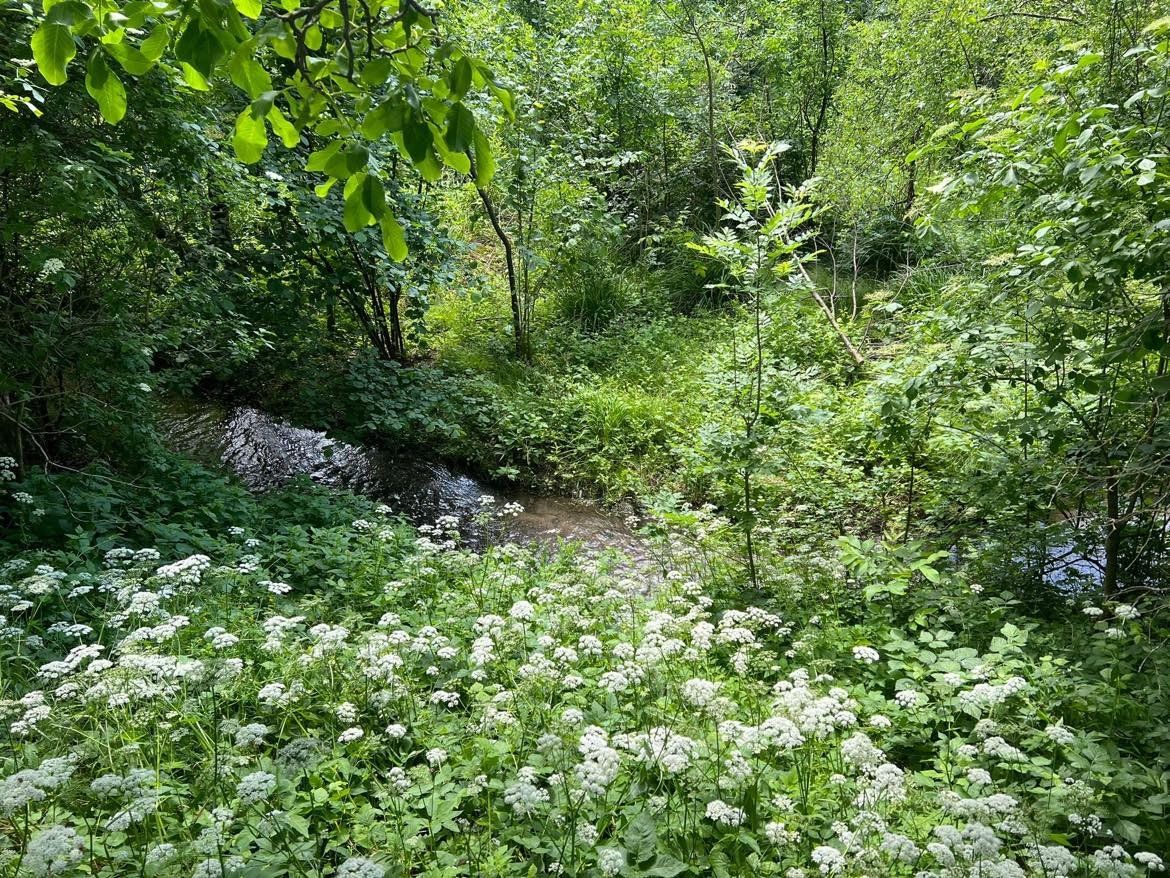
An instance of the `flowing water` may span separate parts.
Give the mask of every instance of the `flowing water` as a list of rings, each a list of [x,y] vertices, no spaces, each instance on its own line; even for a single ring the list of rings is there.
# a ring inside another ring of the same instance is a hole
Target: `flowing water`
[[[495,497],[497,510],[510,502],[522,505],[523,513],[502,518],[497,525],[509,539],[528,542],[576,541],[591,550],[617,549],[636,561],[647,561],[647,547],[621,516],[568,497],[539,495],[488,482],[437,461],[393,453],[387,449],[353,445],[330,438],[325,432],[293,426],[253,407],[190,402],[171,406],[162,425],[172,447],[204,463],[222,466],[234,472],[251,490],[264,491],[279,487],[302,475],[321,485],[346,489],[384,503],[415,525],[433,524],[441,515],[457,516],[465,541],[480,546],[487,535],[476,519],[484,495]]]

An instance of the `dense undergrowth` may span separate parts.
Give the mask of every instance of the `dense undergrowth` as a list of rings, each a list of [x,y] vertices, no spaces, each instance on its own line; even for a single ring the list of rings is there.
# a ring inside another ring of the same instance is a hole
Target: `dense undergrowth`
[[[1129,878],[1160,871],[1170,846],[1170,609],[1170,25],[1165,0],[998,6],[985,0],[751,0],[371,2],[0,2],[0,762],[0,878],[240,878],[816,876],[946,878]],[[300,482],[263,496],[166,449],[166,407],[210,396],[246,404],[406,458],[456,461],[479,474],[636,508],[647,557],[588,556],[577,547],[500,545],[510,505],[481,501],[485,545],[461,545],[457,520],[407,523],[366,499]]]
[[[166,515],[150,515],[157,541],[121,546],[75,541],[67,550],[8,550],[0,569],[0,706],[5,752],[0,757],[0,869],[4,874],[402,876],[510,875],[655,876],[706,875],[1129,876],[1160,870],[1166,849],[1167,701],[1162,626],[1135,607],[1070,598],[1059,622],[1033,618],[1013,595],[919,561],[848,562],[814,553],[769,561],[766,594],[746,606],[729,523],[703,510],[646,521],[655,563],[633,574],[608,559],[498,545],[476,552],[460,547],[450,518],[414,533],[360,499],[322,501],[314,518],[296,492],[269,500],[262,514],[230,503],[190,553],[190,527],[168,532]],[[20,480],[5,495],[28,522],[50,515],[37,480]]]

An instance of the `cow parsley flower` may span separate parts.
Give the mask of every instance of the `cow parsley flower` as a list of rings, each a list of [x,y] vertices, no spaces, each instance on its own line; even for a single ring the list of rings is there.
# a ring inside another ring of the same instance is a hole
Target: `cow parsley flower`
[[[842,852],[835,848],[827,846],[818,846],[812,851],[811,858],[814,864],[816,864],[820,873],[827,876],[840,874],[846,868],[846,861]]]
[[[266,800],[276,788],[276,779],[274,775],[263,771],[257,771],[243,777],[237,786],[237,796],[243,804],[248,805],[256,804]]]
[[[338,737],[338,742],[343,744],[353,742],[361,739],[364,735],[364,730],[360,727],[355,726],[346,729],[341,732]]]
[[[521,818],[536,811],[540,805],[548,802],[550,797],[548,790],[540,789],[536,784],[536,774],[534,769],[530,767],[520,768],[519,776],[517,780],[506,788],[504,794],[504,802],[511,806],[514,813]]]
[[[908,709],[916,707],[919,703],[920,699],[920,695],[916,690],[910,689],[903,689],[896,693],[894,699],[897,704],[902,707]]]
[[[981,768],[972,768],[967,771],[966,776],[969,783],[975,785],[990,785],[992,782],[992,778],[989,772]]]
[[[733,827],[741,826],[746,816],[743,810],[729,805],[721,800],[717,799],[708,803],[705,810],[706,817],[714,822]]]
[[[870,738],[864,733],[859,731],[855,733],[841,744],[841,752],[843,760],[847,763],[862,768],[876,765],[884,759],[884,754],[882,750],[874,745]]]
[[[575,772],[582,789],[588,794],[599,796],[604,795],[608,787],[616,778],[620,768],[620,754],[609,745],[607,733],[598,726],[590,726],[585,729],[579,741],[578,749],[584,757],[582,762],[576,767]]]
[[[1151,852],[1142,851],[1134,854],[1134,860],[1139,864],[1143,866],[1150,871],[1164,871],[1165,867],[1162,858]]]
[[[598,849],[598,867],[603,875],[609,878],[618,875],[626,866],[626,855],[623,849],[615,847]]]
[[[234,738],[236,746],[242,748],[250,748],[257,747],[263,744],[265,737],[270,731],[267,725],[260,723],[250,723],[240,727],[236,732]]]
[[[369,858],[361,857],[350,857],[339,866],[335,873],[335,878],[383,878],[385,869]]]
[[[877,650],[871,647],[862,645],[853,647],[852,652],[853,658],[858,661],[867,664],[874,664],[880,660],[880,655]]]
[[[53,825],[37,833],[28,842],[23,864],[28,871],[38,878],[47,878],[68,872],[81,862],[84,854],[85,844],[83,837],[70,827],[62,825]]]
[[[31,803],[43,801],[47,798],[49,792],[61,786],[71,778],[76,768],[77,759],[73,757],[57,757],[42,761],[36,769],[24,769],[0,781],[0,814],[7,815],[23,809]]]
[[[239,642],[239,636],[226,631],[223,627],[212,627],[207,630],[204,635],[204,639],[211,641],[212,647],[217,650],[221,650],[229,648],[235,645]]]
[[[508,614],[514,619],[521,621],[532,621],[535,617],[535,609],[529,601],[523,600],[514,602]]]
[[[765,829],[765,836],[771,844],[778,846],[800,842],[800,831],[788,830],[783,822],[775,821],[771,821],[766,824]]]

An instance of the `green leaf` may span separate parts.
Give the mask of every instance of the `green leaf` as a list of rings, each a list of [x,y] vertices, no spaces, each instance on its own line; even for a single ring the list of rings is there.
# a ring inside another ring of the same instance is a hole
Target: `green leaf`
[[[232,140],[232,144],[238,159],[246,164],[251,164],[259,161],[267,145],[267,135],[264,121],[262,117],[255,117],[250,106],[242,111],[237,118]]]
[[[300,143],[300,134],[279,108],[273,105],[268,115],[268,120],[273,132],[280,138],[283,145],[287,148],[294,148]]]
[[[246,43],[239,47],[229,63],[228,68],[229,75],[233,83],[253,99],[264,93],[272,90],[273,86],[271,76],[251,55],[253,48]]]
[[[145,57],[152,62],[156,62],[161,58],[169,43],[170,33],[165,26],[159,25],[140,45],[140,50]]]
[[[215,32],[205,27],[202,18],[195,17],[191,20],[175,47],[175,53],[180,62],[187,64],[206,81],[210,79],[215,66],[224,55],[224,49]]]
[[[311,153],[306,163],[306,170],[311,172],[316,171],[323,171],[327,166],[330,161],[340,150],[342,146],[342,141],[334,141]]]
[[[457,99],[461,99],[466,94],[470,87],[472,79],[472,66],[468,58],[462,57],[455,65],[449,75],[449,84],[452,95]]]
[[[33,34],[31,44],[34,59],[44,79],[52,85],[62,85],[67,81],[67,66],[76,55],[76,45],[70,27],[61,23],[46,21]]]
[[[643,809],[629,825],[625,834],[624,843],[634,862],[640,864],[646,862],[654,857],[657,841],[657,836],[655,822],[651,814]]]
[[[262,5],[261,0],[233,0],[233,4],[238,11],[247,18],[255,20],[259,18],[262,10]]]
[[[394,59],[389,57],[378,57],[363,66],[360,78],[363,84],[369,86],[383,85],[395,69]]]
[[[468,108],[461,103],[455,103],[448,114],[448,124],[445,138],[447,144],[452,151],[463,152],[471,145],[475,130],[475,121],[474,116]]]
[[[153,67],[155,62],[144,54],[141,50],[123,42],[105,44],[105,51],[118,62],[121,67],[133,76],[143,75]]]
[[[353,175],[346,184],[345,193],[345,203],[343,215],[344,226],[348,232],[355,233],[373,222],[373,217],[366,205],[363,193],[365,182],[368,176],[365,172]]]
[[[430,154],[433,141],[433,134],[428,124],[424,121],[413,119],[403,128],[403,139],[408,155],[415,164],[423,162]]]
[[[403,129],[409,117],[410,110],[407,104],[400,98],[392,97],[368,112],[362,123],[361,129],[363,136],[371,140],[376,140],[387,132],[397,132]]]
[[[110,124],[116,124],[124,117],[127,107],[126,91],[120,80],[110,69],[100,49],[95,48],[89,60],[86,78],[86,88],[91,97],[96,101],[103,119]]]
[[[394,261],[401,262],[405,260],[408,254],[403,227],[398,220],[390,211],[386,211],[380,220],[383,244],[387,253]]]
[[[660,854],[656,860],[653,866],[646,870],[643,874],[649,878],[674,878],[689,869],[688,865],[672,856],[665,854]]]
[[[367,166],[369,155],[368,149],[363,144],[351,144],[344,149],[330,157],[324,164],[323,170],[329,175],[342,180],[347,180]]]
[[[479,186],[486,186],[494,176],[496,165],[492,151],[486,135],[478,126],[475,130],[473,140],[476,164],[475,169],[475,183]]]
[[[199,91],[208,91],[210,88],[210,84],[207,78],[187,62],[180,62],[180,68],[184,81],[192,88]]]
[[[471,164],[469,156],[464,152],[453,152],[449,150],[442,150],[441,156],[444,163],[459,173],[465,175],[469,173],[471,168]]]
[[[363,204],[367,211],[376,219],[381,218],[386,212],[384,187],[380,179],[375,175],[367,174],[360,187],[360,192]]]

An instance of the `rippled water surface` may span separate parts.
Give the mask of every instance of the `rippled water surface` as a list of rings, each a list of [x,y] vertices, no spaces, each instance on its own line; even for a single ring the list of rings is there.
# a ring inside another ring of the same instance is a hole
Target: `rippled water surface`
[[[432,523],[441,515],[458,515],[465,538],[479,544],[485,535],[472,518],[480,509],[480,496],[487,494],[496,498],[498,507],[513,501],[525,507],[520,515],[507,519],[506,531],[510,537],[528,541],[562,539],[577,541],[594,550],[615,548],[637,559],[644,559],[647,547],[620,516],[567,497],[537,495],[489,483],[443,464],[376,448],[357,446],[334,440],[323,432],[292,426],[254,407],[188,403],[171,407],[163,427],[173,447],[205,463],[221,465],[235,472],[249,488],[260,492],[281,486],[298,476],[307,476],[318,484],[347,489],[385,503],[416,525]]]

